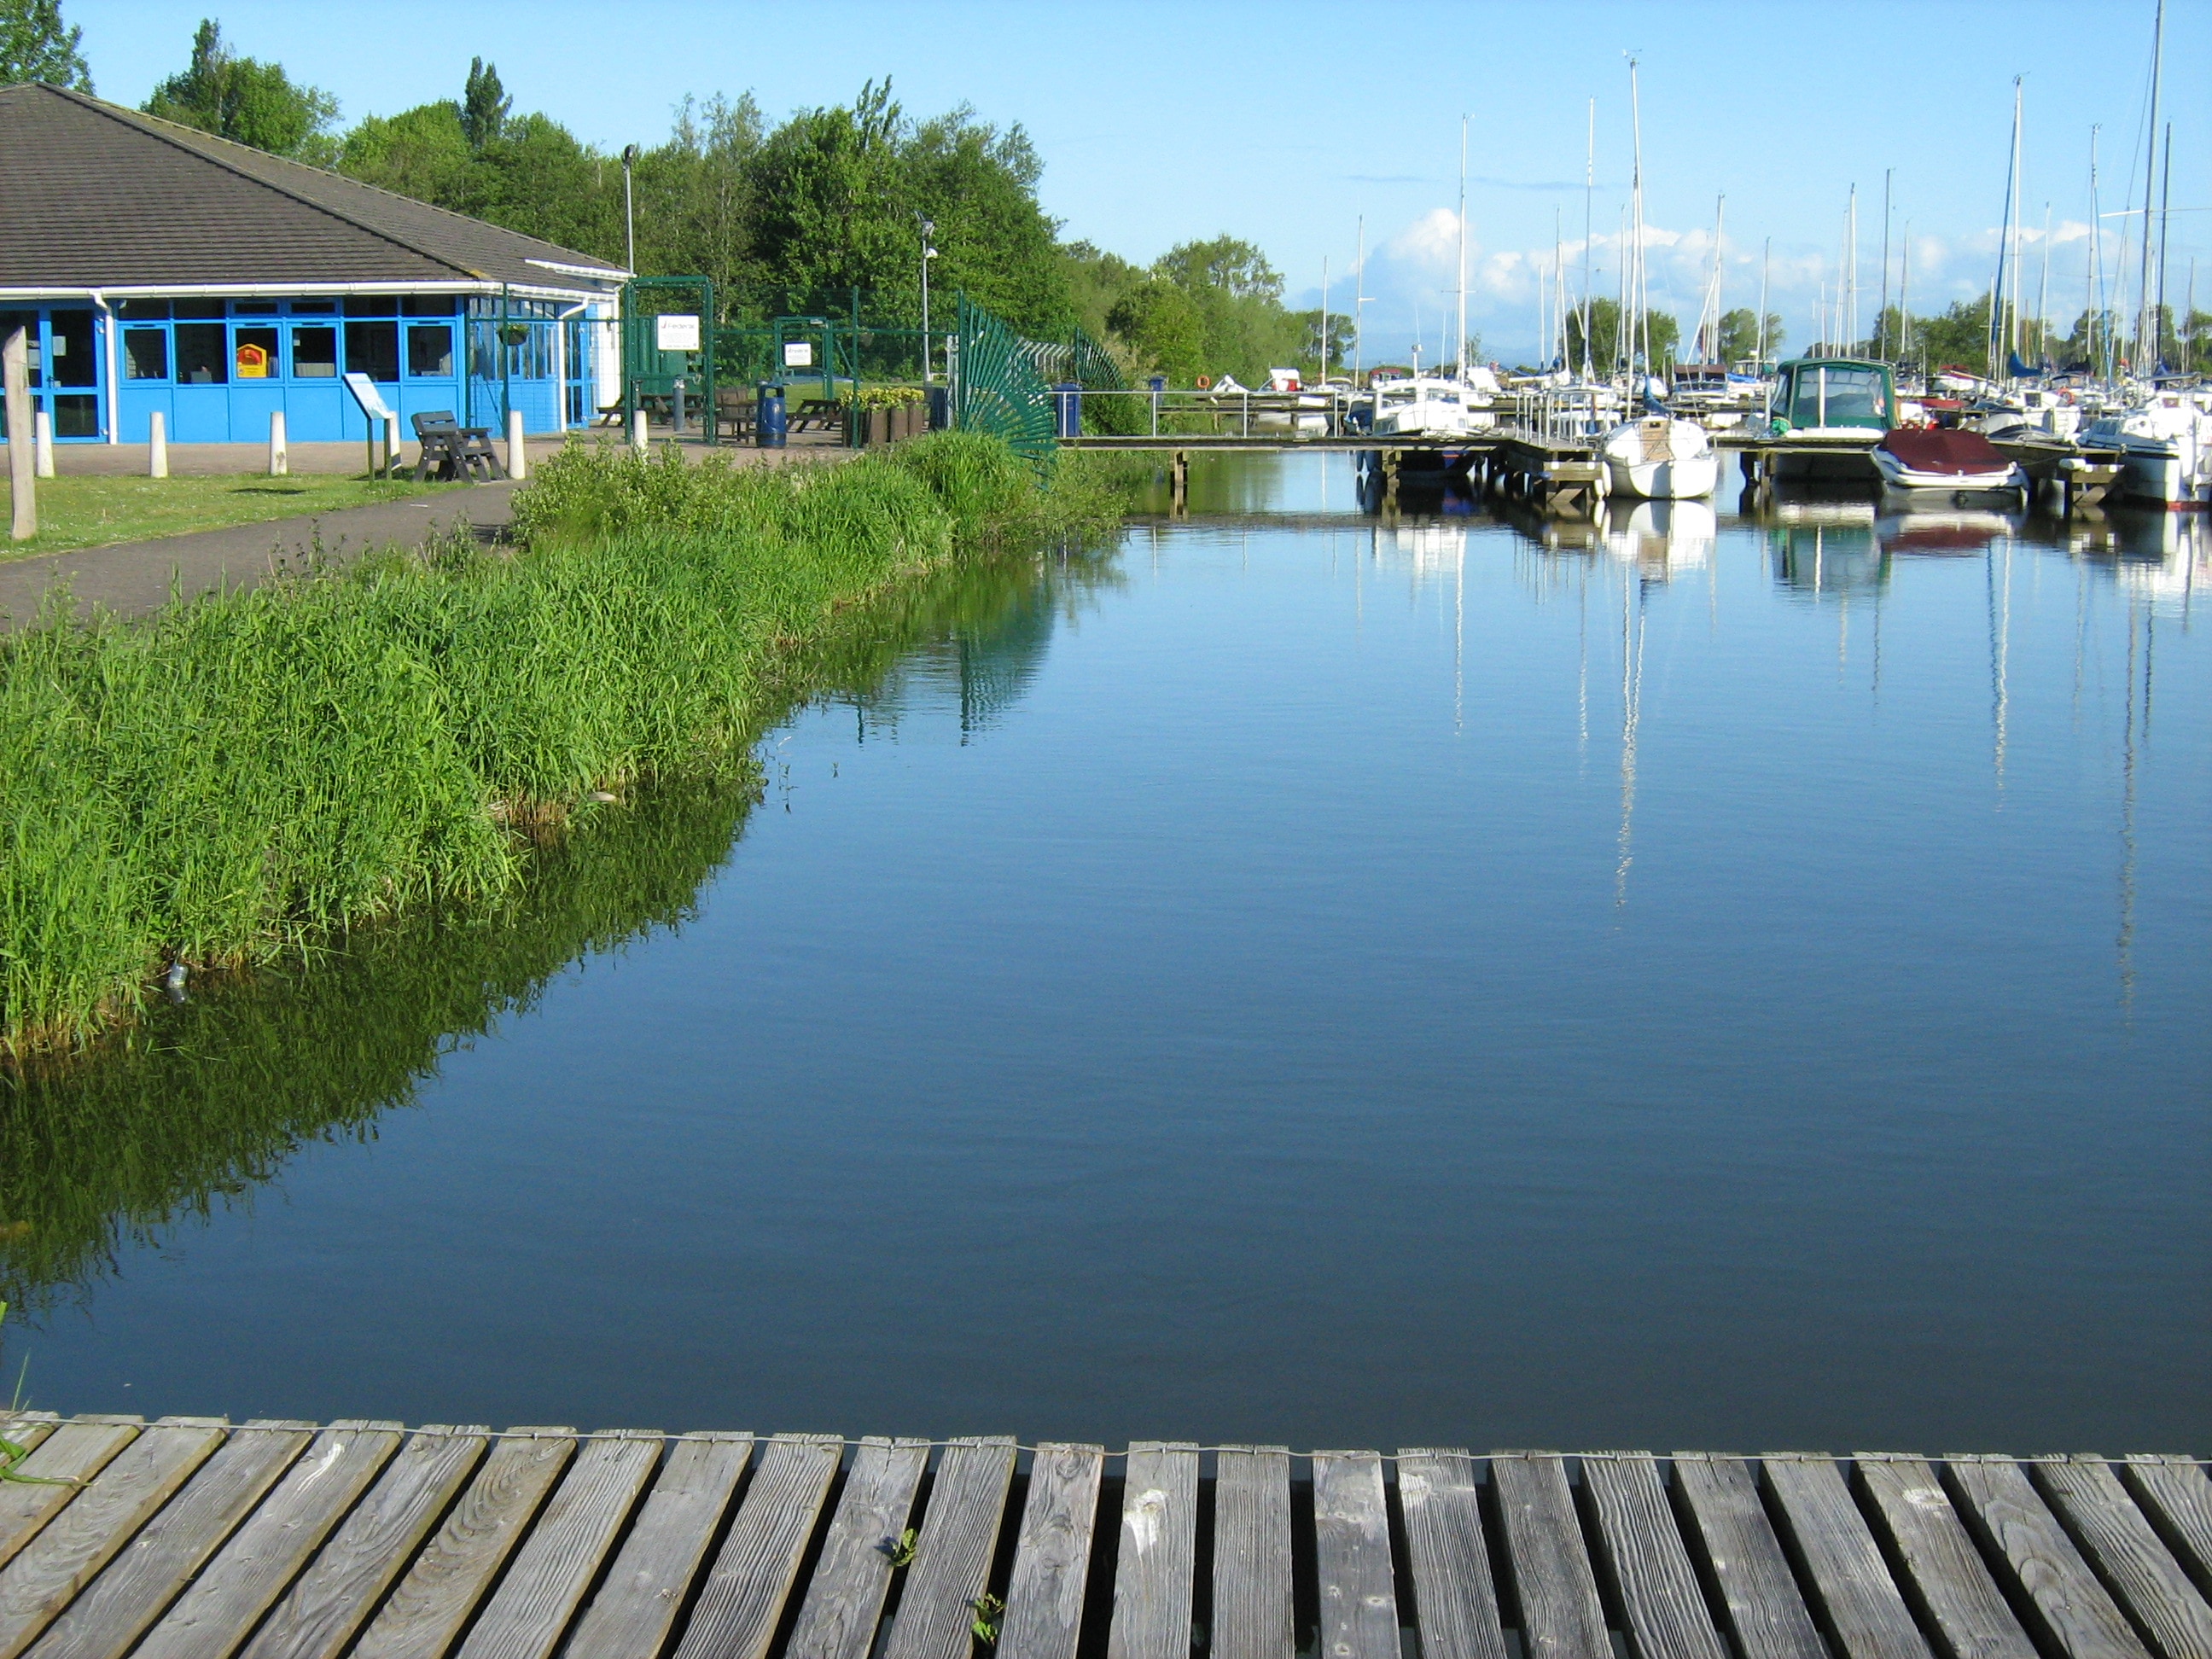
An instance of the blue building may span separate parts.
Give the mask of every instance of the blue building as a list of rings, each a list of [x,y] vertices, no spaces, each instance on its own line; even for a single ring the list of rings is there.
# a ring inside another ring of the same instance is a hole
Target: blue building
[[[363,372],[400,416],[450,409],[468,423],[501,428],[514,408],[533,433],[583,425],[619,396],[619,268],[575,252],[46,84],[0,87],[0,337],[21,322],[30,328],[33,395],[59,442],[145,442],[156,410],[173,443],[264,441],[279,410],[292,442],[365,438],[368,425],[341,377]]]

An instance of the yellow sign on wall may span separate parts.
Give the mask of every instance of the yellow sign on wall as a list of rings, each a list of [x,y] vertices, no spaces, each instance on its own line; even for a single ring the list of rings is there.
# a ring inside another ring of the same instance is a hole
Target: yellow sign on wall
[[[240,343],[235,351],[236,374],[241,379],[269,377],[271,354],[265,348],[252,343]]]

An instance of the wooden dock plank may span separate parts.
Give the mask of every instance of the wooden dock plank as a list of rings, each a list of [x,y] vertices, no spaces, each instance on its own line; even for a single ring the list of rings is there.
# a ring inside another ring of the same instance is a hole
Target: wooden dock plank
[[[674,1445],[608,1576],[564,1650],[565,1659],[647,1659],[660,1652],[752,1453],[754,1437],[747,1433],[686,1437]]]
[[[11,1472],[20,1478],[0,1484],[0,1565],[9,1562],[106,1466],[141,1431],[142,1417],[82,1416],[58,1426]]]
[[[6,1440],[18,1453],[26,1454],[36,1449],[60,1425],[58,1413],[48,1412],[27,1412],[10,1415],[0,1411],[0,1440]]]
[[[1224,1447],[1217,1453],[1209,1659],[1290,1659],[1295,1650],[1289,1453],[1284,1447]]]
[[[1380,1456],[1372,1451],[1316,1452],[1312,1456],[1320,1620],[1318,1650],[1321,1659],[1399,1659],[1400,1640],[1388,1512]]]
[[[2212,1606],[2197,1589],[2180,1562],[2128,1494],[2109,1464],[2100,1458],[2081,1457],[2036,1459],[2028,1468],[2106,1582],[2112,1586],[2163,1659],[2212,1659]]]
[[[345,1520],[246,1648],[244,1659],[334,1659],[347,1645],[482,1460],[489,1443],[488,1426],[428,1425],[415,1433],[374,1486]]]
[[[939,1467],[918,1538],[915,1559],[907,1572],[896,1612],[883,1649],[883,1659],[967,1659],[972,1647],[976,1600],[984,1593],[1013,1471],[1017,1447],[1011,1437],[957,1440],[947,1447]]]
[[[1929,1659],[1930,1651],[1863,1516],[1832,1458],[1771,1454],[1762,1460],[1762,1473],[1778,1513],[1781,1533],[1811,1583],[1814,1614],[1843,1659]]]
[[[1044,1443],[1035,1452],[995,1659],[1075,1659],[1103,1473],[1104,1449],[1096,1445]]]
[[[1191,1645],[1200,1456],[1195,1445],[1184,1443],[1136,1442],[1128,1448],[1117,1554],[1114,1606],[1109,1637],[1108,1659],[1188,1659]]]
[[[500,1440],[450,1515],[376,1615],[352,1659],[441,1659],[517,1547],[530,1523],[577,1449],[573,1428],[512,1429]]]
[[[751,1482],[678,1649],[678,1659],[763,1659],[775,1632],[803,1555],[842,1458],[844,1442],[836,1437],[775,1436],[765,1443],[759,1469]]]
[[[398,1424],[340,1421],[326,1428],[147,1636],[137,1652],[141,1659],[228,1659],[398,1449],[403,1437]]]
[[[1647,1452],[1584,1458],[1582,1478],[1595,1510],[1600,1551],[1624,1612],[1632,1649],[1638,1659],[1730,1659],[1709,1610],[1671,1510],[1655,1458]]]
[[[1402,1449],[1398,1455],[1398,1480],[1415,1602],[1415,1616],[1425,1659],[1507,1659],[1502,1623],[1483,1529],[1474,1460],[1463,1449]]]
[[[1490,1468],[1514,1576],[1524,1650],[1531,1659],[1611,1659],[1612,1649],[1593,1571],[1561,1457],[1551,1453],[1493,1454]]]
[[[15,1659],[222,1443],[227,1425],[212,1419],[165,1418],[145,1430],[114,1456],[67,1507],[0,1571],[0,1659]]]
[[[1955,1456],[1946,1460],[1951,1483],[1965,1502],[1964,1515],[1971,1532],[2022,1595],[2046,1638],[2074,1659],[2149,1659],[2149,1655],[2119,1607],[2037,1494],[2023,1469],[2010,1459]]]
[[[1675,1481],[1692,1518],[1691,1532],[1718,1588],[1728,1621],[1742,1659],[1826,1659],[1826,1651],[1759,1497],[1755,1474],[1744,1460],[1677,1452],[1672,1460]]]
[[[2036,1650],[2008,1606],[1932,1468],[1923,1460],[1860,1454],[1854,1458],[1857,1477],[1905,1568],[1908,1592],[1915,1595],[1941,1648],[1954,1659],[2033,1659]]]
[[[664,1438],[658,1431],[613,1431],[595,1435],[587,1441],[522,1545],[459,1650],[463,1659],[545,1659],[559,1642],[611,1544],[632,1511],[659,1460]]]
[[[118,1659],[170,1605],[191,1577],[269,1492],[313,1438],[314,1425],[259,1420],[233,1431],[222,1447],[195,1473],[181,1494],[154,1516],[47,1631],[33,1650],[38,1659]]]
[[[930,1445],[922,1440],[866,1437],[860,1443],[787,1650],[787,1659],[868,1659],[894,1571],[893,1560],[927,1464]]]
[[[2212,1597],[2212,1480],[2203,1468],[2185,1458],[2131,1454],[2121,1467],[2122,1474],[2145,1511],[2203,1594]]]

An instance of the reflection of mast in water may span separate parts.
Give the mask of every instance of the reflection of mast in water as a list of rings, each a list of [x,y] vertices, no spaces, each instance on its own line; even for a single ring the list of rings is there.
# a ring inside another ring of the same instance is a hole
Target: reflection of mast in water
[[[1615,909],[1625,908],[1627,876],[1632,860],[1632,837],[1640,702],[1641,669],[1644,637],[1644,585],[1624,566],[1622,654],[1622,733],[1620,755],[1621,813],[1617,847]]]
[[[1586,563],[1580,569],[1578,585],[1578,676],[1577,689],[1578,708],[1578,763],[1586,766],[1589,736],[1588,706],[1588,674],[1589,659],[1587,630],[1588,610],[1589,568]]]
[[[2133,988],[2132,945],[2136,891],[2135,799],[2137,731],[2136,668],[2137,603],[2130,595],[2124,726],[2119,912],[2116,945],[2117,967],[2122,1009],[2131,1013]],[[2142,737],[2148,742],[2150,711],[2152,625],[2154,607],[2144,613]]]
[[[1994,556],[1994,543],[1985,553],[1985,586],[1988,596],[1993,732],[1993,766],[1996,787],[2002,795],[2004,783],[2008,712],[2008,665],[2012,542],[2008,535],[2005,539],[2001,590]]]
[[[1455,578],[1454,675],[1455,689],[1454,730],[1455,737],[1462,733],[1463,702],[1464,574],[1466,541],[1462,535],[1455,562]]]

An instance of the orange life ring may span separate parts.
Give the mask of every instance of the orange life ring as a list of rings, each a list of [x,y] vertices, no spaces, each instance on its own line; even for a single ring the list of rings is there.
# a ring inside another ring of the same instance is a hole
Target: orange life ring
[[[1197,389],[1202,391],[1210,390],[1212,383],[1210,376],[1201,374],[1196,378],[1195,383]]]

